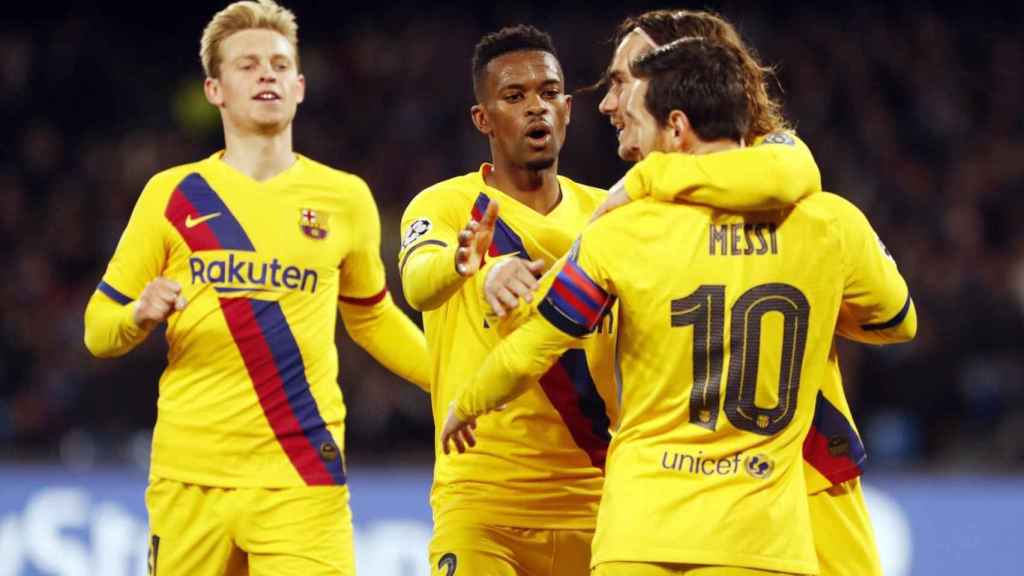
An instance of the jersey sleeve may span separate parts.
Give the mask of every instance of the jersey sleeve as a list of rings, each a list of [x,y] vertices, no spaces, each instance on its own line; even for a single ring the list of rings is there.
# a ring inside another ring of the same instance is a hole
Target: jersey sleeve
[[[341,264],[339,290],[339,312],[351,338],[387,369],[425,390],[429,390],[429,368],[431,364],[423,333],[394,303],[387,291],[384,266],[380,256],[380,220],[372,195],[367,185],[359,179],[350,224],[357,232],[352,235],[357,242]]]
[[[838,335],[860,342],[875,344],[895,343],[910,340],[915,336],[917,327],[916,312],[907,284],[899,272],[895,261],[862,212],[848,201],[840,200],[840,218],[838,222],[842,234],[845,275],[846,279],[837,329]]]
[[[734,211],[754,211],[776,209],[791,205],[803,197],[821,190],[821,176],[813,156],[806,144],[790,132],[777,132],[765,136],[752,146],[702,155],[654,152],[630,169],[624,180],[625,191],[633,201],[650,195],[661,201],[694,203]]]
[[[607,283],[599,279],[605,278],[598,258],[593,255],[585,255],[585,243],[580,240],[560,266],[552,269],[551,286],[537,305],[537,313],[529,315],[527,320],[500,343],[488,356],[474,378],[455,395],[454,407],[457,415],[464,420],[482,415],[493,410],[524,392],[529,383],[537,380],[580,338],[591,333],[614,302],[614,298],[606,288]]]
[[[355,178],[351,205],[348,211],[349,219],[347,223],[353,231],[354,243],[340,264],[339,296],[342,302],[356,303],[381,299],[386,290],[385,271],[380,255],[380,244],[381,232],[379,216],[375,202],[368,186],[361,179]]]
[[[171,185],[158,175],[150,180],[139,197],[102,278],[86,307],[84,342],[89,351],[99,357],[111,357],[125,354],[146,338],[148,332],[135,324],[133,317],[134,302],[140,295],[148,282],[162,275],[166,266],[171,245],[167,222],[163,214],[166,201],[165,186]]]
[[[453,213],[449,198],[439,190],[428,190],[418,194],[404,211],[401,226],[403,235],[399,257],[399,269],[406,301],[415,309],[422,311],[438,308],[457,292],[466,279],[458,273],[455,267],[455,256],[458,245],[457,235],[465,223],[456,218]],[[464,216],[468,222],[469,213]]]
[[[380,300],[372,303],[359,303],[339,302],[339,311],[347,331],[355,342],[366,351],[385,368],[429,393],[432,361],[428,351],[424,334],[416,325],[394,302],[389,294],[385,292]]]

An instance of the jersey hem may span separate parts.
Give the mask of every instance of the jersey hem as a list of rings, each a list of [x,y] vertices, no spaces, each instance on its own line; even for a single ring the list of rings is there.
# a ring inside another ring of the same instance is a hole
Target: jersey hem
[[[817,561],[795,561],[749,554],[723,553],[709,552],[705,550],[669,549],[656,549],[643,556],[635,554],[614,554],[594,555],[591,564],[592,569],[603,563],[612,562],[660,563],[677,564],[692,564],[710,566],[731,566],[797,574],[817,574],[819,569]]]
[[[526,515],[493,510],[484,511],[479,508],[471,508],[467,503],[466,507],[447,508],[439,513],[436,509],[433,514],[435,527],[444,523],[467,524],[514,527],[519,528],[548,529],[596,530],[596,508],[593,515],[567,516],[564,512],[558,515]]]

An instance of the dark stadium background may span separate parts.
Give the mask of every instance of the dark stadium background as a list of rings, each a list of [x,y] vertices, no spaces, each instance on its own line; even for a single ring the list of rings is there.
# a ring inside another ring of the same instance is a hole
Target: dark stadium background
[[[778,70],[788,116],[816,155],[826,186],[862,207],[899,263],[918,307],[919,329],[915,342],[883,349],[840,343],[845,384],[869,453],[868,474],[899,472],[1020,474],[1024,469],[1024,72],[1021,8],[993,4],[731,2],[716,5]],[[226,2],[136,3],[79,2],[72,5],[31,3],[5,7],[0,29],[0,265],[7,280],[0,284],[0,463],[58,463],[80,468],[144,462],[165,346],[159,334],[121,360],[92,360],[81,343],[84,308],[147,177],[166,167],[208,156],[223,145],[217,113],[203,101],[197,39],[205,22]],[[549,3],[365,3],[354,6],[307,1],[286,3],[297,13],[307,96],[295,122],[296,150],[367,179],[380,207],[390,290],[404,306],[395,263],[401,211],[415,193],[436,181],[474,170],[489,156],[485,141],[471,126],[469,60],[479,36],[507,24],[529,22],[552,33],[571,90],[597,81],[613,50],[608,38],[621,17],[665,4]],[[373,466],[432,462],[432,424],[427,396],[377,366],[339,331],[341,382],[348,408],[349,462]],[[600,94],[578,94],[560,171],[587,184],[611,185],[628,167],[615,156],[614,133],[596,108]]]

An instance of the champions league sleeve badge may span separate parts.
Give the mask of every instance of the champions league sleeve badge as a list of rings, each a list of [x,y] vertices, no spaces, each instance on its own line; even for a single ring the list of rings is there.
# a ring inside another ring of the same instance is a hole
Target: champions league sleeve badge
[[[300,210],[300,216],[299,225],[302,232],[308,237],[317,240],[323,240],[328,234],[328,228],[327,223],[328,219],[328,215],[321,211],[304,208]]]
[[[404,249],[426,234],[431,229],[432,225],[430,220],[426,218],[420,218],[411,223],[402,239],[401,246]]]

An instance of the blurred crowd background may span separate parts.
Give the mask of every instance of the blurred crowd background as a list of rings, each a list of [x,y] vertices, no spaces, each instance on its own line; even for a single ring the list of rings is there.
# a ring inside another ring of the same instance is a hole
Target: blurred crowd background
[[[836,6],[731,3],[712,6],[734,21],[767,63],[777,66],[786,113],[816,155],[826,188],[850,199],[866,212],[909,281],[920,318],[916,342],[883,349],[840,343],[847,392],[869,451],[868,471],[910,467],[932,470],[1024,471],[1024,303],[1024,44],[1020,8],[984,9],[854,2]],[[88,2],[44,14],[22,5],[0,20],[0,118],[5,136],[0,158],[0,265],[9,279],[0,285],[0,459],[80,464],[144,459],[166,347],[160,334],[121,360],[93,360],[82,345],[82,313],[145,181],[160,169],[207,156],[223,146],[218,114],[202,97],[197,40],[206,21],[224,2],[118,8]],[[403,304],[396,266],[400,215],[413,194],[436,181],[474,170],[488,158],[488,147],[469,121],[471,49],[482,34],[508,24],[528,22],[552,33],[571,90],[598,80],[613,51],[609,39],[621,17],[664,5],[526,3],[514,6],[392,4],[388,7],[338,8],[308,1],[285,3],[297,12],[308,94],[296,120],[296,150],[365,178],[374,190],[383,222],[383,251],[393,295]],[[339,331],[342,388],[348,405],[348,447],[352,461],[425,463],[431,461],[433,428],[427,396],[385,372]],[[596,110],[601,93],[578,94],[560,171],[588,184],[608,186],[628,168],[616,157],[614,131]]]

